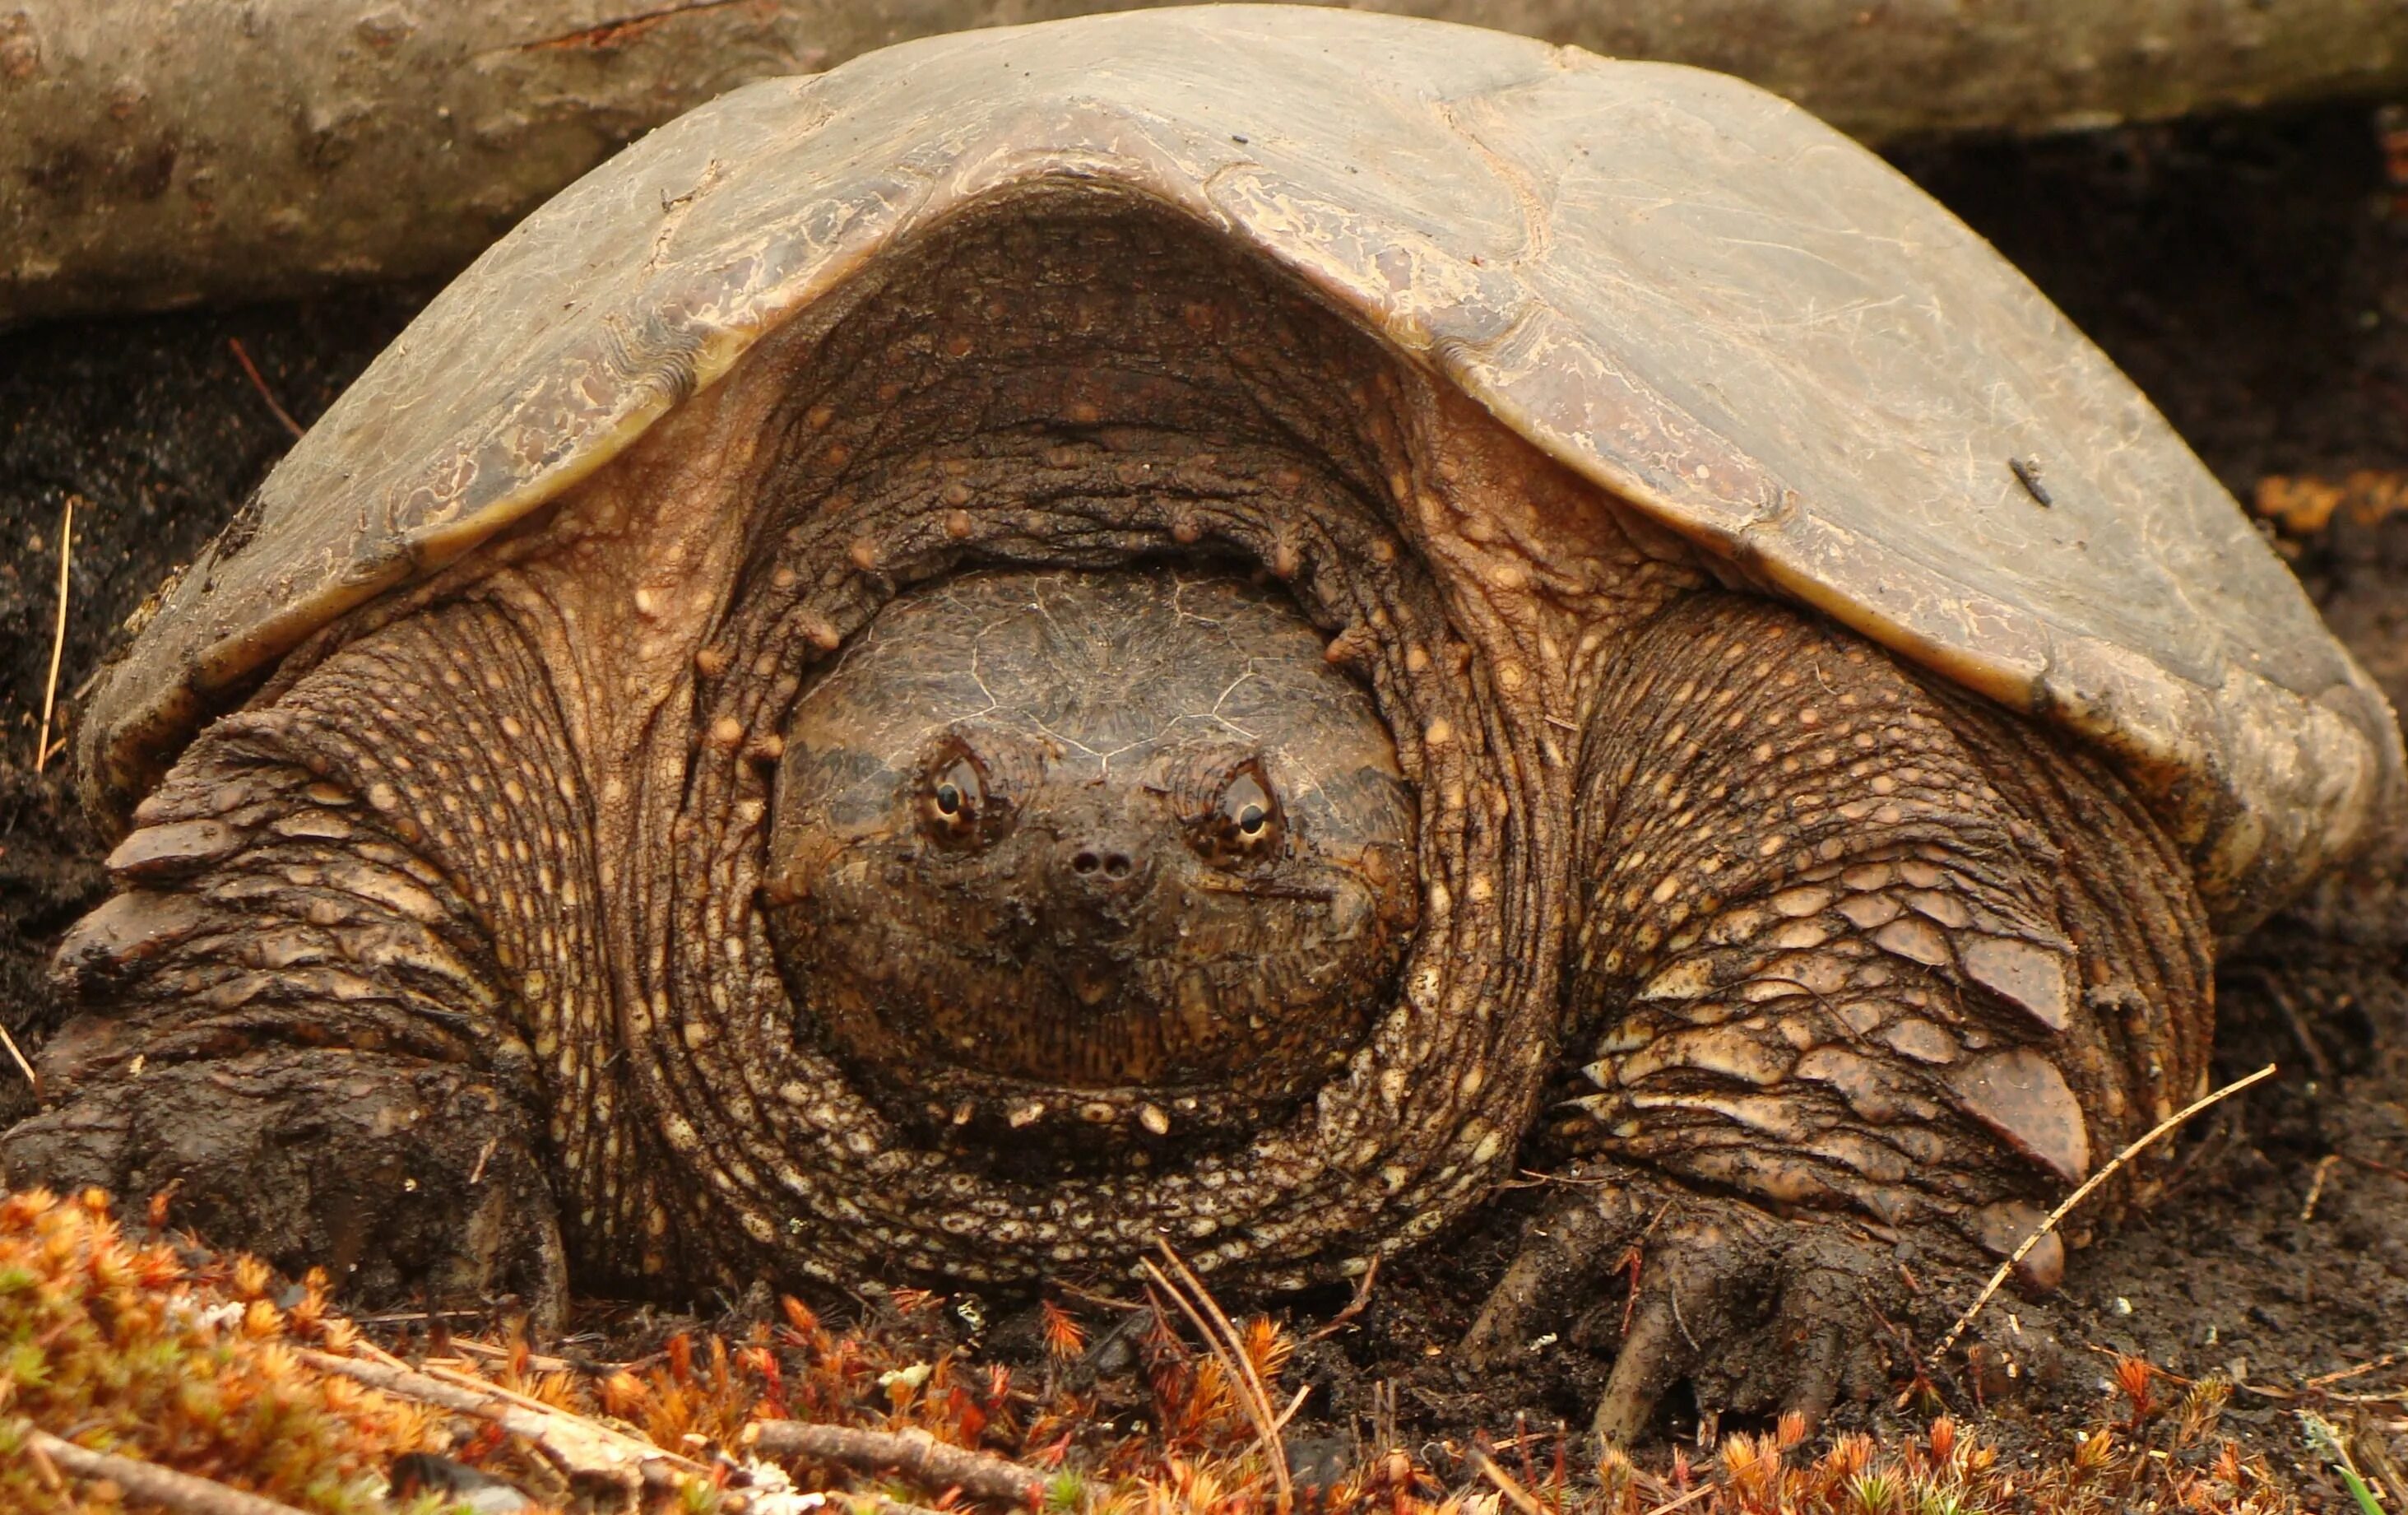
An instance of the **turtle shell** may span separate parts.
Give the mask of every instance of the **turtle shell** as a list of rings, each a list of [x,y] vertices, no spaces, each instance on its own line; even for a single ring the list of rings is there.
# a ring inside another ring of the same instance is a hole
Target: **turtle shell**
[[[533,214],[441,294],[289,454],[226,534],[175,585],[93,698],[82,736],[87,803],[119,823],[201,721],[245,696],[278,658],[344,612],[441,567],[559,495],[898,239],[980,200],[1068,178],[1138,193],[1291,271],[1409,361],[1442,375],[1552,457],[1727,561],[1742,578],[1812,606],[1947,678],[2098,744],[2156,801],[2228,930],[2258,918],[2320,868],[2389,831],[2403,807],[2400,733],[2388,708],[2232,499],[2130,382],[1992,248],[1866,149],[1746,82],[1680,65],[1623,62],[1456,25],[1308,7],[1232,6],[1142,12],[936,37],[736,92],[651,134]]]

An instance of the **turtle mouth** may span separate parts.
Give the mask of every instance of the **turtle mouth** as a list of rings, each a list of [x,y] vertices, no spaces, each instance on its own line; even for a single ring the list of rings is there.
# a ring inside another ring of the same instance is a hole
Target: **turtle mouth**
[[[774,916],[800,1016],[890,1115],[926,1143],[986,1158],[1040,1145],[1054,1158],[1070,1152],[1118,1159],[1131,1149],[1229,1142],[1276,1122],[1343,1063],[1392,987],[1398,944],[1368,942],[1369,964],[1336,972],[1346,946],[1333,939],[1327,904],[1279,895],[1268,901],[1212,899],[1201,921],[1169,909],[1070,945],[1057,920],[1025,954],[999,945],[1009,929],[964,946],[958,937],[911,940],[882,928],[875,954],[860,950],[864,923],[801,901]],[[1207,959],[1178,947],[1212,933],[1273,945]],[[1312,958],[1331,969],[1313,986]],[[1255,917],[1240,924],[1226,918],[1241,908]]]

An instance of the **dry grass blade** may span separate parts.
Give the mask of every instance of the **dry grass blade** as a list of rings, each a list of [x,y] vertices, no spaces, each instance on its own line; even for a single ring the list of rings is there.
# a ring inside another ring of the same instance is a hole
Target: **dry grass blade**
[[[2330,1384],[2364,1375],[2391,1365],[2399,1360],[2399,1353],[2386,1353],[2380,1357],[2360,1364],[2329,1373],[2308,1380],[2301,1386],[2308,1390],[2319,1389]]]
[[[27,1446],[60,1470],[82,1479],[109,1481],[136,1501],[159,1507],[179,1515],[304,1515],[294,1507],[205,1479],[122,1455],[95,1451],[34,1428],[26,1429]]]
[[[2142,1151],[2206,1109],[2273,1075],[2278,1068],[2271,1063],[2208,1094],[2170,1116],[2129,1145],[2059,1204],[1994,1272],[1985,1285],[1926,1360],[1935,1366],[1941,1362],[2010,1276],[2014,1268],[2081,1203]]]
[[[2340,1154],[2328,1154],[2317,1162],[2314,1170],[2309,1189],[2299,1215],[2299,1220],[2302,1225],[2312,1221],[2332,1171],[2342,1161]]]
[[[279,422],[296,440],[304,435],[304,429],[278,400],[239,339],[229,338],[228,345],[252,385]]]
[[[70,586],[75,497],[69,496],[64,504],[60,539],[58,592],[53,641],[48,670],[34,768],[37,776],[45,770],[50,753],[56,693],[66,631]]]
[[[796,1457],[834,1464],[867,1473],[899,1472],[917,1484],[940,1491],[953,1486],[977,1499],[1024,1506],[1041,1498],[1047,1480],[1037,1472],[996,1456],[939,1442],[924,1430],[915,1428],[899,1434],[788,1421],[758,1421],[754,1450],[775,1458]]]
[[[4,1046],[17,1066],[38,1096],[41,1089],[39,1076],[4,1025],[0,1023],[0,1046]]]
[[[1238,1392],[1239,1402],[1253,1423],[1278,1492],[1277,1508],[1283,1515],[1294,1507],[1294,1493],[1281,1426],[1265,1388],[1235,1328],[1202,1282],[1165,1239],[1157,1239],[1160,1250],[1177,1277],[1177,1281],[1151,1260],[1144,1260],[1144,1269],[1197,1328],[1210,1351],[1221,1360]]]
[[[1672,1500],[1652,1508],[1645,1515],[1670,1515],[1674,1511],[1683,1508],[1713,1493],[1719,1486],[1713,1483],[1702,1483],[1697,1488]]]
[[[1533,1494],[1498,1464],[1484,1450],[1473,1449],[1472,1460],[1475,1469],[1497,1488],[1509,1504],[1523,1515],[1548,1515]]]

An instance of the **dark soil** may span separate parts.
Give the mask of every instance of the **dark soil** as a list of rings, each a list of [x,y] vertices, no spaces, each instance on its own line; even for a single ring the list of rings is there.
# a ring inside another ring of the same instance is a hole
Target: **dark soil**
[[[2370,870],[2334,881],[2230,954],[2222,972],[2221,1075],[2277,1061],[2283,1077],[2225,1106],[2186,1135],[2172,1191],[2151,1212],[2078,1256],[2060,1295],[2041,1305],[2003,1296],[1985,1319],[1989,1341],[2016,1354],[2017,1375],[1942,1375],[1939,1388],[1961,1414],[1986,1401],[1989,1431],[2019,1456],[2053,1447],[2106,1409],[2111,1350],[2139,1352],[2181,1376],[2217,1371],[2277,1392],[2408,1349],[2408,910],[2396,876]],[[2244,501],[2265,477],[2408,469],[2408,121],[2399,121],[2388,165],[2380,118],[2356,108],[2061,139],[1910,151],[1899,164],[1994,240],[2126,368]],[[0,1023],[36,1041],[55,1019],[40,964],[56,934],[101,894],[96,841],[74,812],[60,762],[31,772],[51,642],[61,507],[78,500],[68,628],[58,686],[67,715],[126,613],[221,524],[291,440],[229,346],[239,339],[278,401],[306,425],[402,325],[425,292],[379,291],[296,306],[36,328],[0,339]],[[1583,1420],[1605,1369],[1573,1329],[1517,1374],[1472,1378],[1447,1353],[1502,1262],[1518,1205],[1509,1200],[1493,1224],[1384,1272],[1358,1326],[1304,1355],[1322,1436],[1370,1417],[1377,1380],[1398,1380],[1396,1414],[1405,1435],[1439,1437]],[[2400,702],[2408,701],[2408,513],[2340,512],[2314,537],[2282,543],[2334,624]],[[2289,1398],[2243,1389],[2228,1421],[2319,1502],[2341,1497],[2302,1445]],[[2397,1365],[2333,1383],[2331,1391],[2394,1390],[2378,1404],[2309,1400],[2408,1454]],[[1928,1345],[1970,1297],[1968,1282],[1935,1278],[1905,1332]],[[22,1085],[0,1069],[0,1125],[29,1107]],[[1890,1421],[1887,1405],[1845,1410],[1843,1424]],[[1696,1415],[1675,1412],[1670,1432],[1696,1436]],[[1326,1316],[1343,1299],[1303,1301]]]

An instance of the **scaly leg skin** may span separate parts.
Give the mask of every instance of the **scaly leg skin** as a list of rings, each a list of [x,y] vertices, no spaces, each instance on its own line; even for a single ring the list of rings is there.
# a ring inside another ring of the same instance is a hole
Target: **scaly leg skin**
[[[1685,1376],[1730,1408],[1825,1412],[1840,1394],[1869,1394],[1884,1381],[1883,1304],[1901,1290],[1894,1250],[1967,1262],[2010,1251],[2062,1193],[2199,1087],[2212,1027],[2210,930],[2176,848],[2104,764],[2023,723],[1916,675],[1865,642],[1774,603],[1708,594],[1677,604],[1636,638],[1601,705],[1580,783],[1583,858],[1592,882],[1575,938],[1574,1024],[1595,1026],[1594,1088],[1565,1133],[1592,1155],[1531,1232],[1466,1344],[1477,1360],[1517,1349],[1637,1249],[1637,1301],[1596,1421],[1601,1438],[1621,1445],[1643,1432],[1660,1392]],[[2054,1236],[2026,1261],[2027,1283],[2053,1288],[2064,1258]]]
[[[514,1294],[543,1325],[564,1303],[565,1256],[533,1107],[534,1076],[514,1014],[474,857],[445,856],[413,802],[445,784],[441,762],[408,739],[409,726],[453,722],[423,631],[404,630],[344,651],[274,704],[232,715],[208,729],[136,815],[137,826],[108,859],[121,892],[69,932],[55,965],[63,988],[85,1007],[41,1055],[48,1109],[0,1137],[0,1176],[11,1185],[102,1186],[131,1204],[175,1185],[175,1215],[218,1243],[258,1251],[287,1269],[324,1264],[353,1297],[477,1300]],[[512,816],[496,811],[489,827],[506,852]],[[429,707],[401,716],[415,688]]]

